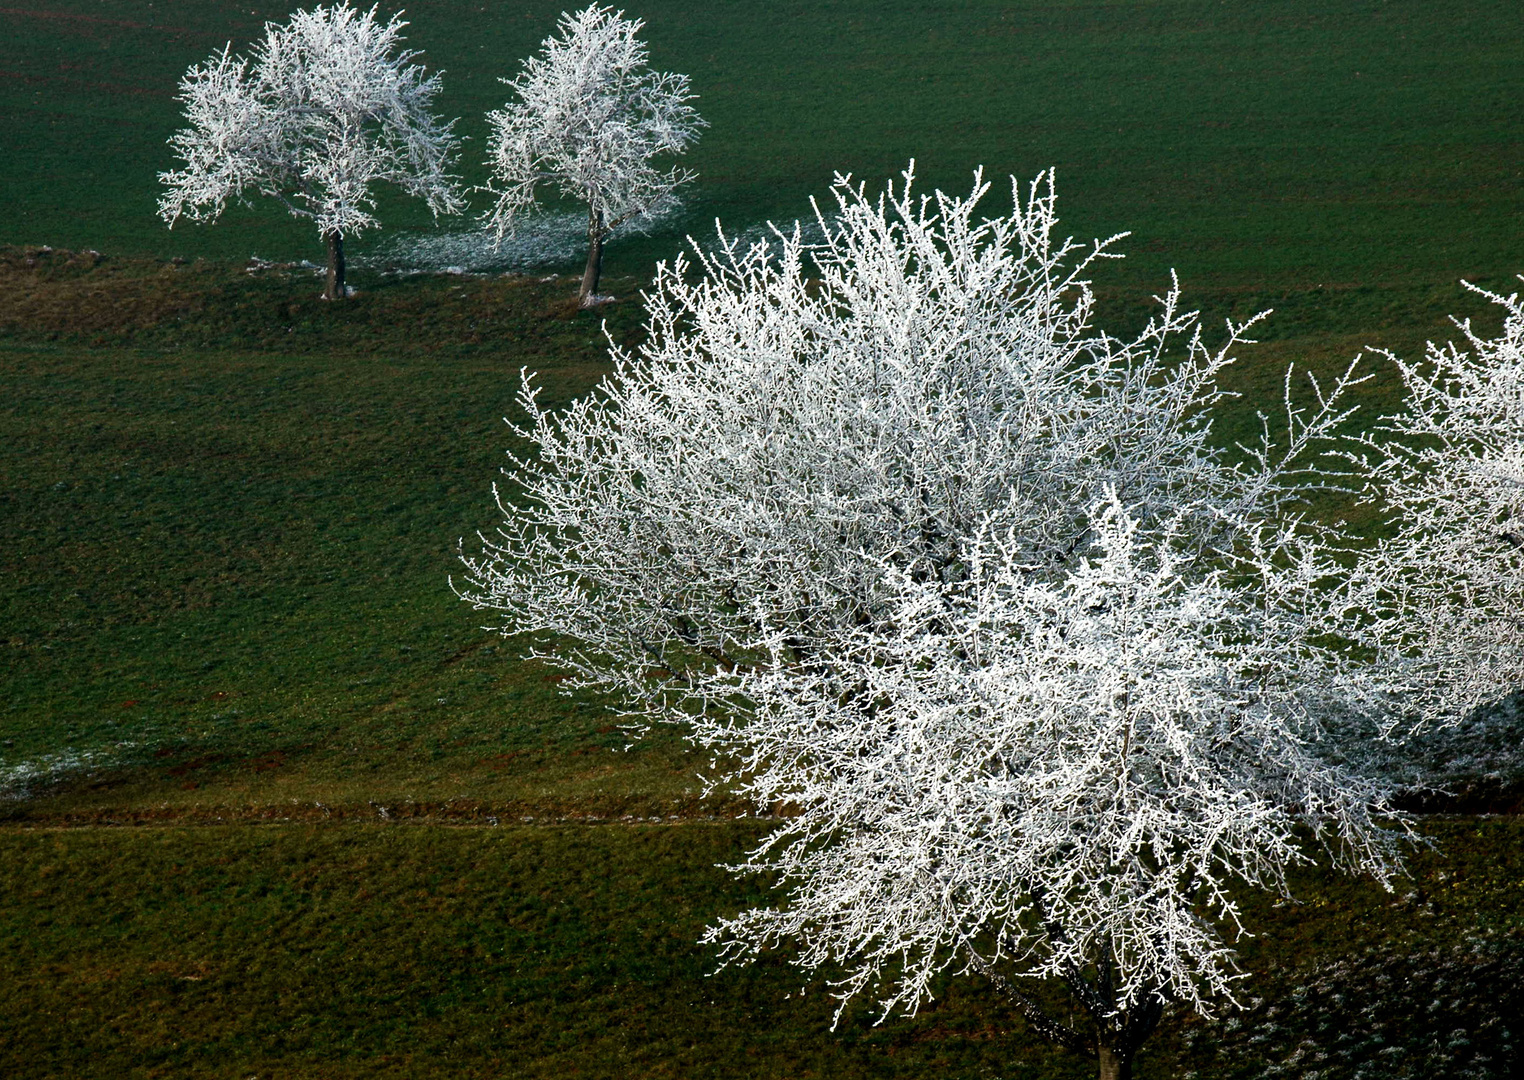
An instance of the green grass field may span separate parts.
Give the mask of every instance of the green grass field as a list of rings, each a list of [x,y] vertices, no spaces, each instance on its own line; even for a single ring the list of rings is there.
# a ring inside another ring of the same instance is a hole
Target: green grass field
[[[1267,0],[1249,7],[1206,0],[912,3],[896,0],[754,3],[656,0],[641,7],[655,64],[690,74],[709,128],[689,158],[702,179],[691,191],[689,214],[665,234],[610,249],[611,268],[638,271],[677,248],[684,230],[707,234],[716,215],[737,231],[771,218],[793,220],[839,169],[878,182],[916,158],[925,181],[961,189],[981,163],[995,179],[1056,166],[1067,225],[1081,237],[1133,230],[1130,263],[1115,273],[1152,286],[1173,265],[1189,288],[1283,289],[1341,285],[1451,287],[1457,278],[1517,273],[1524,188],[1524,27],[1508,0],[1456,5],[1440,15],[1418,0],[1348,0],[1311,9],[1299,0]],[[173,92],[183,70],[229,40],[242,50],[266,20],[284,18],[289,5],[204,0],[54,0],[43,7],[0,10],[9,56],[0,84],[5,143],[0,179],[10,203],[0,241],[98,249],[107,253],[295,259],[319,256],[317,238],[274,206],[232,214],[218,227],[165,230],[153,215],[157,172],[173,166],[165,140],[180,125]],[[562,4],[535,0],[506,7],[473,0],[431,0],[410,10],[410,41],[445,78],[440,111],[461,117],[466,180],[481,183],[485,112],[502,102],[500,83],[552,28]],[[421,228],[428,215],[402,204],[382,219]]]
[[[975,979],[953,980],[918,1019],[884,1023],[854,1008],[834,1034],[821,986],[804,995],[784,959],[720,975],[696,940],[706,922],[760,898],[760,886],[716,871],[762,828],[724,798],[698,799],[697,761],[668,730],[629,750],[601,701],[571,699],[450,593],[457,540],[493,526],[490,496],[521,366],[541,371],[550,400],[570,400],[608,369],[598,319],[568,310],[567,263],[527,277],[383,276],[364,264],[398,236],[429,235],[427,215],[401,201],[382,205],[388,229],[355,242],[354,304],[322,305],[314,277],[287,267],[245,272],[245,259],[319,259],[317,240],[272,205],[233,211],[218,226],[165,229],[152,212],[184,67],[289,9],[198,0],[52,0],[41,8],[0,8],[0,186],[0,513],[0,1075],[24,1077],[911,1077],[1071,1077],[1089,1068],[1048,1051]],[[717,215],[735,232],[801,215],[838,169],[878,182],[915,157],[927,187],[1057,166],[1065,227],[1082,237],[1134,231],[1098,282],[1108,319],[1134,322],[1175,266],[1191,300],[1215,317],[1277,310],[1233,377],[1246,399],[1219,427],[1230,440],[1279,387],[1286,362],[1330,371],[1369,343],[1413,354],[1455,314],[1497,318],[1455,284],[1462,276],[1506,291],[1524,259],[1524,23],[1505,1],[1442,11],[1412,1],[1228,5],[1203,2],[683,4],[665,0],[640,7],[656,64],[691,74],[709,127],[690,160],[701,176],[680,219],[611,247],[606,285],[624,299],[600,312],[616,342],[640,338],[639,285]],[[1524,831],[1510,818],[1430,819],[1436,841],[1395,895],[1310,873],[1297,881],[1301,907],[1252,901],[1244,1016],[1216,1024],[1173,1019],[1143,1054],[1141,1078],[1515,1076],[1524,952]],[[562,6],[431,0],[409,10],[411,43],[446,73],[441,109],[463,117],[467,181],[481,182],[482,115]],[[1394,400],[1390,371],[1365,386],[1366,416]]]
[[[1084,1064],[1035,1043],[980,979],[948,979],[918,1018],[873,1025],[874,1013],[854,1006],[831,1032],[832,1003],[816,984],[805,995],[784,958],[713,974],[713,958],[694,942],[708,919],[760,899],[760,890],[712,868],[759,832],[756,823],[462,827],[403,823],[272,823],[268,824],[9,829],[0,834],[0,869],[8,894],[0,913],[0,1067],[15,1077],[495,1078],[500,1077],[948,1077],[1075,1078],[1093,1074]],[[1259,936],[1244,942],[1246,1015],[1222,1024],[1172,1017],[1143,1054],[1140,1077],[1252,1078],[1267,1076],[1512,1077],[1524,983],[1521,832],[1517,819],[1431,821],[1426,829],[1443,851],[1414,858],[1413,879],[1397,894],[1308,874],[1296,880],[1303,906],[1249,905]]]

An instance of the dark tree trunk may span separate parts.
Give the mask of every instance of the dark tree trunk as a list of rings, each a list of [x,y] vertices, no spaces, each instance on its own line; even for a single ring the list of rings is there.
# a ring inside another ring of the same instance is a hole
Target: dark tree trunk
[[[347,298],[346,271],[343,238],[337,231],[329,231],[325,236],[327,251],[327,267],[323,299],[340,300]]]
[[[1121,1053],[1102,1044],[1097,1047],[1097,1056],[1099,1068],[1099,1080],[1132,1080],[1132,1055]]]
[[[590,209],[588,233],[589,243],[589,253],[579,292],[579,306],[583,308],[592,306],[600,278],[604,236],[602,216],[598,211]]]
[[[1097,1061],[1099,1080],[1132,1080],[1134,1059],[1145,1040],[1158,1028],[1168,1002],[1160,993],[1146,994],[1130,1008],[1119,1010],[1116,1005],[1115,968],[1109,946],[1103,946],[1091,975],[1071,967],[1063,975],[1077,1005],[1089,1018],[1093,1034],[1062,1021],[976,954],[971,954],[974,966],[1017,1005],[1036,1034]],[[1050,922],[1044,927],[1056,945],[1067,940],[1062,928]]]

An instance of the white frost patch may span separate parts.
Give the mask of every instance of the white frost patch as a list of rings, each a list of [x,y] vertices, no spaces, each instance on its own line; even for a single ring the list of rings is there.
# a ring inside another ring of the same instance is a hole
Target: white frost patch
[[[68,775],[117,761],[119,751],[129,749],[138,744],[131,742],[121,742],[110,748],[80,751],[69,749],[44,755],[12,765],[0,766],[0,800],[23,800],[31,797],[33,786],[55,783]]]
[[[839,228],[840,214],[827,218],[825,227],[817,217],[780,224],[770,222],[758,223],[737,231],[726,229],[723,222],[717,224],[721,227],[700,238],[690,237],[690,244],[695,244],[703,251],[711,256],[719,254],[728,247],[739,255],[746,255],[756,244],[765,243],[775,258],[783,246],[783,238],[792,238],[796,230],[803,245],[808,248],[823,245],[827,238],[826,227]]]
[[[520,219],[515,233],[499,241],[494,231],[482,228],[452,231],[432,230],[393,235],[370,252],[352,258],[349,265],[372,270],[404,274],[435,273],[456,275],[532,271],[583,261],[587,253],[587,217],[579,211],[541,213]],[[764,222],[720,234],[712,227],[690,234],[682,245],[687,250],[696,247],[710,255],[717,255],[726,244],[742,255],[762,241],[775,253],[782,250],[778,232],[791,237],[797,227],[805,246],[818,246],[826,241],[826,229],[838,226],[837,215],[831,215],[824,225],[815,217],[778,226]],[[611,242],[628,235],[649,235],[661,224],[672,222],[683,209],[676,199],[615,231]],[[302,263],[320,272],[324,268]]]
[[[1484,780],[1510,785],[1524,781],[1524,693],[1475,711],[1456,724],[1430,728],[1409,737],[1403,745],[1395,746],[1375,740],[1361,740],[1356,744],[1368,756],[1368,764],[1400,787],[1459,790]]]
[[[587,216],[579,212],[548,212],[520,219],[514,234],[499,241],[494,231],[482,228],[458,231],[432,231],[395,235],[372,253],[355,258],[350,264],[372,269],[408,272],[463,274],[529,270],[583,260],[587,253]],[[662,222],[670,219],[681,208],[674,202],[670,207],[615,230],[613,239],[632,234],[645,235]]]

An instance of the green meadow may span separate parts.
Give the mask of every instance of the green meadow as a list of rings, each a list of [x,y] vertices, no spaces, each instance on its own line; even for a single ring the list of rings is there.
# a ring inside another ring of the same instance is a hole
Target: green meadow
[[[571,696],[450,590],[458,544],[494,527],[492,496],[522,367],[539,372],[548,401],[571,401],[608,370],[607,344],[641,341],[640,286],[718,218],[735,235],[806,215],[839,170],[878,185],[915,159],[918,185],[964,191],[982,164],[997,213],[1010,184],[1054,166],[1065,229],[1084,239],[1132,231],[1096,274],[1105,319],[1134,325],[1176,269],[1190,301],[1216,319],[1276,309],[1232,376],[1243,397],[1218,423],[1226,443],[1277,401],[1286,363],[1327,373],[1370,344],[1413,356],[1460,314],[1491,334],[1499,317],[1457,281],[1513,292],[1524,265],[1524,29],[1514,3],[1276,2],[649,3],[638,7],[656,66],[689,73],[709,126],[687,162],[700,174],[680,215],[610,246],[604,287],[621,298],[592,316],[568,306],[579,259],[551,259],[523,274],[389,274],[400,242],[473,230],[397,199],[382,200],[383,229],[352,243],[354,302],[326,305],[301,260],[322,258],[315,234],[268,202],[232,209],[216,226],[165,228],[154,212],[182,71],[231,40],[237,51],[288,6],[199,0],[49,0],[0,15],[0,569],[0,1075],[23,1077],[1080,1077],[1091,1067],[1044,1048],[980,979],[950,979],[914,1020],[851,1007],[834,1030],[827,986],[802,984],[785,956],[723,972],[697,939],[709,921],[765,899],[765,885],[718,871],[764,831],[754,808],[702,792],[702,762],[665,729],[632,747],[604,702]],[[1431,839],[1394,893],[1309,871],[1296,881],[1297,904],[1249,897],[1243,1011],[1211,1023],[1176,1016],[1142,1053],[1140,1078],[1516,1076],[1524,978],[1524,831],[1517,817],[1450,814],[1422,820]],[[462,117],[464,181],[482,184],[483,116],[563,5],[422,0],[409,9],[409,43],[445,75],[440,111]],[[1393,403],[1393,372],[1372,359],[1362,418]]]
[[[1458,277],[1509,276],[1518,262],[1524,31],[1507,0],[1435,8],[1417,2],[1268,0],[1250,7],[1211,0],[910,3],[893,0],[757,3],[656,0],[641,7],[654,65],[690,74],[709,128],[687,160],[700,175],[686,217],[665,234],[609,252],[633,273],[675,250],[684,231],[707,234],[717,216],[734,230],[802,215],[838,170],[878,183],[915,158],[924,183],[964,189],[976,165],[997,181],[1056,167],[1066,222],[1080,238],[1132,230],[1129,262],[1112,273],[1153,286],[1173,266],[1190,290],[1452,285]],[[174,88],[185,68],[229,42],[242,51],[267,19],[283,19],[289,6],[212,0],[56,0],[42,8],[0,11],[7,42],[3,95],[7,149],[0,170],[9,205],[0,240],[129,254],[288,259],[318,256],[317,239],[274,207],[231,214],[215,228],[165,230],[153,215],[157,173],[173,165],[163,142],[178,125]],[[484,113],[502,102],[503,78],[553,29],[561,3],[430,0],[409,10],[409,41],[444,78],[440,112],[461,116],[466,181],[483,182]],[[428,214],[404,204],[384,209],[397,228],[425,228]]]

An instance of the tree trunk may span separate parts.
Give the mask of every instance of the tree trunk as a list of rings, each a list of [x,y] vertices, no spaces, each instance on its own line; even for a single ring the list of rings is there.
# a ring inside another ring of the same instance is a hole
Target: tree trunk
[[[1102,1043],[1096,1048],[1099,1066],[1099,1080],[1132,1080],[1132,1058],[1130,1054],[1124,1055]]]
[[[342,236],[336,231],[329,231],[325,236],[327,251],[327,266],[325,288],[322,297],[328,300],[339,300],[346,299],[348,295],[346,280],[346,267]]]
[[[601,266],[604,236],[602,217],[599,212],[590,208],[588,233],[589,241],[589,255],[579,291],[579,307],[586,308],[592,306],[601,273]]]

